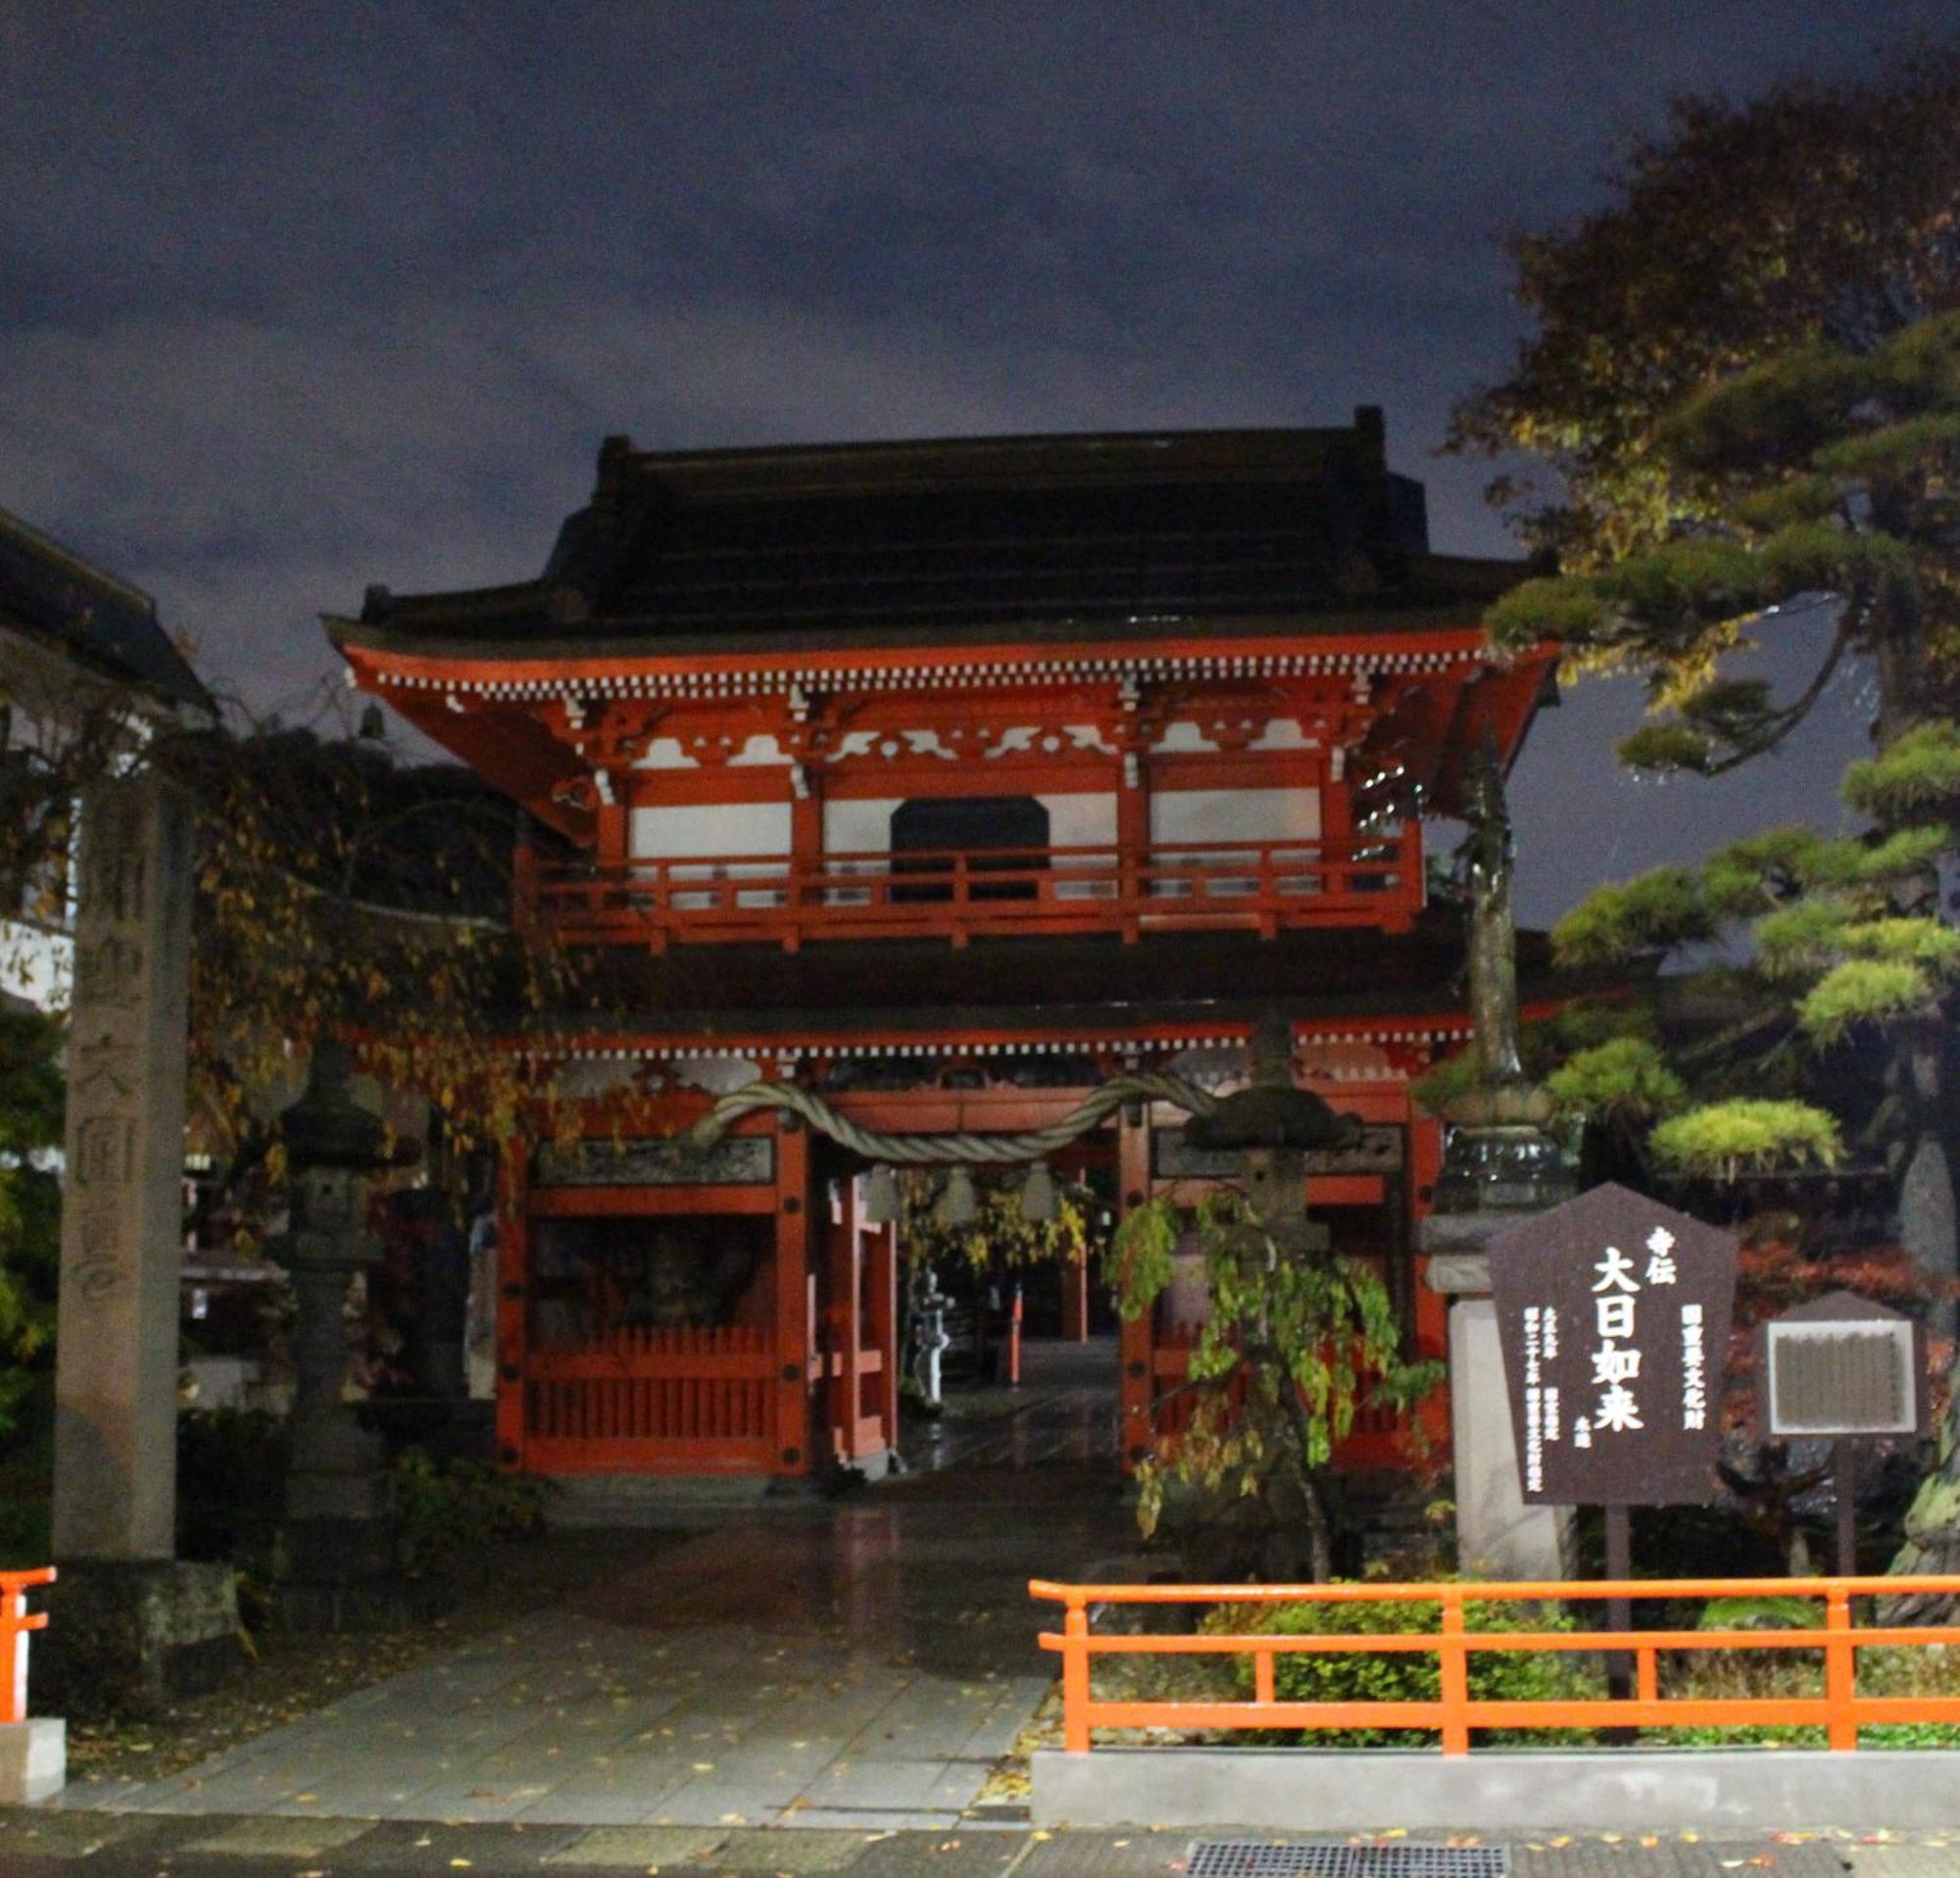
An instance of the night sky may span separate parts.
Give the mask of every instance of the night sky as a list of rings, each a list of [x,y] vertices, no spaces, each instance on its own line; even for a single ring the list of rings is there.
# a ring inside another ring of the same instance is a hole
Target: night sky
[[[153,591],[214,682],[257,711],[309,720],[339,693],[317,615],[353,609],[370,580],[407,591],[532,576],[563,515],[586,499],[602,434],[662,448],[978,432],[1345,422],[1358,402],[1386,406],[1395,466],[1429,481],[1435,545],[1472,554],[1508,551],[1479,493],[1486,467],[1432,459],[1454,397],[1503,371],[1521,329],[1498,238],[1582,214],[1618,136],[1658,125],[1665,99],[1687,88],[1751,94],[1779,74],[1868,72],[1885,53],[1952,26],[1951,0],[1311,4],[1083,0],[593,4],[453,0],[218,7],[0,0],[0,504]],[[1830,785],[1870,709],[1849,681],[1800,749],[1731,784],[1637,784],[1613,773],[1608,743],[1636,707],[1620,688],[1590,684],[1542,720],[1516,779],[1525,915],[1544,920],[1586,887],[1779,815],[1836,816]]]

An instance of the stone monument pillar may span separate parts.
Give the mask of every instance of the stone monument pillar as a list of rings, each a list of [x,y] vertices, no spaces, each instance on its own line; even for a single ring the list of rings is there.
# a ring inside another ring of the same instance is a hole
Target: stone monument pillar
[[[1519,1053],[1511,826],[1495,757],[1487,750],[1475,766],[1470,832],[1462,850],[1471,891],[1467,937],[1477,1084],[1444,1111],[1450,1131],[1431,1215],[1423,1222],[1419,1244],[1431,1256],[1427,1282],[1450,1298],[1447,1342],[1459,1568],[1499,1578],[1548,1580],[1572,1575],[1572,1508],[1525,1506],[1486,1250],[1491,1240],[1528,1216],[1573,1198],[1577,1182],[1557,1143],[1544,1128],[1551,1110],[1543,1092],[1526,1081]]]
[[[157,781],[118,781],[91,790],[83,811],[66,1124],[67,1188],[62,1222],[53,1538],[62,1559],[169,1559],[173,1556],[178,1328],[189,933],[190,833],[185,806]]]
[[[53,1623],[38,1656],[37,1683],[78,1713],[114,1705],[140,1711],[218,1675],[236,1653],[236,1610],[229,1570],[221,1565],[175,1565],[175,1457],[192,837],[187,805],[162,778],[140,775],[96,784],[83,800],[71,1026],[57,1348],[53,1543],[62,1577],[49,1598]]]

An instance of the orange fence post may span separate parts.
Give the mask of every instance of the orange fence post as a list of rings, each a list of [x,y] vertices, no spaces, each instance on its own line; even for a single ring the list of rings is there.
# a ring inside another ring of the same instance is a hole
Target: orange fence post
[[[1825,1661],[1828,1747],[1834,1751],[1855,1751],[1858,1735],[1855,1707],[1856,1656],[1851,1635],[1852,1616],[1849,1592],[1836,1585],[1827,1593]]]
[[[1064,1624],[1065,1641],[1062,1668],[1064,1750],[1072,1754],[1087,1753],[1092,1745],[1088,1712],[1091,1688],[1091,1666],[1087,1644],[1090,1628],[1082,1592],[1071,1591],[1067,1600]]]
[[[57,1575],[55,1566],[24,1571],[0,1572],[0,1725],[23,1722],[27,1716],[28,1633],[48,1626],[47,1612],[29,1614],[26,1609],[25,1591],[54,1582]]]
[[[1441,1732],[1444,1754],[1462,1754],[1469,1751],[1468,1686],[1468,1653],[1465,1641],[1465,1623],[1461,1593],[1446,1587],[1443,1594],[1440,1616],[1440,1675],[1443,1709]]]

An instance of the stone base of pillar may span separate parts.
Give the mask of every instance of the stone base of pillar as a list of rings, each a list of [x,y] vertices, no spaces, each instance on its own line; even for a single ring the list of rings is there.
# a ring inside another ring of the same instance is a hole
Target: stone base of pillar
[[[438,1582],[403,1573],[396,1562],[393,1528],[376,1519],[324,1517],[291,1520],[280,1529],[272,1603],[277,1621],[286,1628],[310,1632],[377,1631],[411,1628],[439,1614],[449,1600]]]
[[[60,1719],[33,1718],[19,1722],[0,1724],[0,1805],[34,1804],[59,1793],[66,1784],[66,1722]]]
[[[234,1575],[228,1564],[187,1560],[122,1561],[59,1560],[60,1577],[44,1596],[50,1626],[35,1636],[31,1659],[31,1694],[34,1705],[76,1718],[158,1716],[174,1702],[216,1687],[243,1658]]]

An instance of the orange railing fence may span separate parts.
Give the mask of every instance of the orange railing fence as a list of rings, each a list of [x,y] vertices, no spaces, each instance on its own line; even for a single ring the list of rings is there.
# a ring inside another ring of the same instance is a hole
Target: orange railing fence
[[[1270,934],[1291,926],[1407,925],[1424,897],[1419,825],[1341,843],[1316,839],[1247,842],[1155,843],[1135,853],[1113,845],[1004,850],[828,853],[806,862],[785,854],[636,859],[616,864],[544,862],[529,849],[520,850],[514,888],[518,923],[571,940],[674,943],[738,940],[798,944],[809,940],[936,935],[958,941],[991,933],[1114,931],[1131,940],[1150,930],[1244,927]]]
[[[25,1595],[28,1590],[53,1583],[57,1575],[55,1566],[0,1572],[0,1725],[22,1722],[27,1717],[28,1633],[47,1627],[49,1619],[45,1611],[28,1614]]]
[[[1281,1585],[1070,1585],[1035,1580],[1030,1594],[1064,1606],[1063,1630],[1040,1635],[1041,1646],[1060,1655],[1065,1750],[1086,1754],[1096,1729],[1426,1729],[1438,1732],[1445,1754],[1468,1753],[1473,1731],[1788,1724],[1822,1726],[1831,1750],[1855,1750],[1861,1724],[1960,1722],[1960,1696],[1860,1695],[1857,1653],[1876,1647],[1927,1648],[1960,1643],[1960,1626],[1858,1623],[1853,1601],[1927,1594],[1960,1598],[1960,1574],[1809,1579],[1690,1579],[1589,1582]],[[1518,1606],[1527,1624],[1534,1606],[1570,1602],[1737,1599],[1808,1599],[1822,1604],[1822,1629],[1467,1629],[1465,1606]],[[1429,1606],[1436,1611],[1437,1628],[1395,1632],[1098,1634],[1091,1613],[1117,1606],[1148,1605],[1261,1607],[1302,1604]],[[1282,1701],[1276,1694],[1276,1658],[1282,1655],[1423,1654],[1437,1660],[1439,1695],[1435,1701]],[[1822,1653],[1824,1689],[1820,1696],[1661,1697],[1658,1659],[1665,1653],[1794,1651]],[[1633,1693],[1576,1700],[1500,1700],[1472,1697],[1471,1656],[1495,1652],[1580,1653],[1633,1657]],[[1102,1700],[1092,1693],[1092,1669],[1099,1656],[1199,1655],[1251,1658],[1252,1695],[1245,1700]]]

